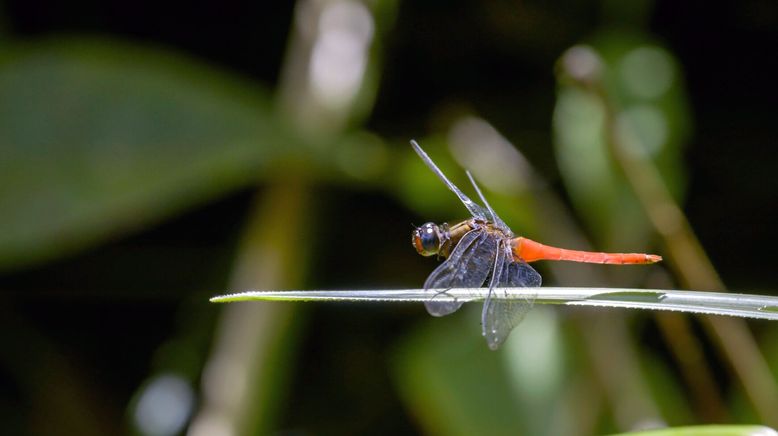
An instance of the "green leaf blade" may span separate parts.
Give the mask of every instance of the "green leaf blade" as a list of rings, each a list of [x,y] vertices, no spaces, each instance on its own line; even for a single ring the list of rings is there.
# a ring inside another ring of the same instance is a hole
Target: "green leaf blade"
[[[0,150],[0,248],[0,269],[9,269],[52,258],[92,245],[113,235],[141,227],[255,180],[258,171],[278,156],[276,143],[294,143],[272,112],[269,96],[260,87],[166,52],[114,42],[71,40],[17,48],[0,58]]]

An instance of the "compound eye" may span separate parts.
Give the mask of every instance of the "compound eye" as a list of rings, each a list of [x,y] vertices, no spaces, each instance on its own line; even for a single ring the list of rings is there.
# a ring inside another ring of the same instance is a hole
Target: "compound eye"
[[[414,230],[412,237],[412,242],[418,253],[424,256],[431,256],[438,253],[440,246],[439,227],[435,224],[430,222],[423,225]]]

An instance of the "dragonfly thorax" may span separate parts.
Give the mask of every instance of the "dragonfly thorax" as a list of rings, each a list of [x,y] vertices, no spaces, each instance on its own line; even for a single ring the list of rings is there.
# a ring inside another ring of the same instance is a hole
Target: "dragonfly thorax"
[[[481,229],[490,233],[498,232],[500,236],[505,236],[504,232],[497,229],[489,222],[477,219],[468,219],[453,225],[443,223],[439,225],[431,222],[426,223],[414,230],[412,234],[412,244],[419,254],[426,256],[436,255],[443,258],[447,258],[453,249],[457,245],[464,235],[473,230],[477,229]]]

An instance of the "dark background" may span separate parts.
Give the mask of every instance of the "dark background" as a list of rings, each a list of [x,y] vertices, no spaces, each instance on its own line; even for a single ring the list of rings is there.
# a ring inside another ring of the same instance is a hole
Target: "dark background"
[[[774,2],[755,0],[725,3],[682,3],[658,0],[644,18],[614,12],[607,2],[401,2],[383,44],[383,64],[375,105],[364,126],[397,146],[434,128],[441,105],[464,103],[509,137],[520,131],[532,131],[536,140],[521,145],[525,155],[560,195],[565,196],[551,148],[550,122],[556,94],[554,64],[565,49],[588,38],[599,25],[640,26],[667,47],[681,63],[693,119],[693,133],[683,155],[689,186],[682,207],[721,277],[732,291],[773,293],[778,198],[775,105],[778,100],[775,55],[778,8]],[[47,405],[30,392],[24,374],[35,379],[35,365],[49,353],[88,385],[77,388],[103,430],[127,430],[129,400],[154,368],[155,353],[173,335],[192,335],[195,374],[207,355],[218,308],[204,304],[205,298],[226,290],[233,257],[252,201],[266,186],[243,188],[194,206],[175,216],[115,236],[65,257],[4,272],[1,276],[4,360],[31,365],[0,364],[2,417],[18,433],[37,432],[31,422],[44,417]],[[7,1],[1,5],[6,40],[27,41],[77,34],[97,38],[115,38],[176,51],[274,88],[278,83],[293,17],[293,2],[86,2]],[[417,432],[423,430],[400,399],[385,366],[388,350],[426,316],[421,308],[310,305],[297,345],[297,361],[276,428],[296,434]],[[411,226],[428,220],[393,197],[378,191],[322,182],[314,185],[318,240],[298,250],[317,254],[304,283],[311,289],[414,287],[421,283],[434,263],[420,259],[407,244]],[[514,7],[529,12],[512,15]]]

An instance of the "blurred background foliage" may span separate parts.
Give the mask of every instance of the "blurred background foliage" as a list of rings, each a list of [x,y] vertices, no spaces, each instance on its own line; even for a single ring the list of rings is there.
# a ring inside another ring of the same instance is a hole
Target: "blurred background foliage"
[[[534,310],[497,353],[489,351],[479,333],[477,305],[444,319],[432,319],[418,306],[253,304],[211,305],[206,300],[214,294],[253,289],[417,288],[437,262],[419,257],[407,243],[412,224],[465,218],[465,210],[412,153],[407,140],[416,137],[453,181],[465,187],[463,167],[471,169],[495,208],[516,232],[544,242],[584,249],[659,252],[667,261],[657,266],[635,268],[539,264],[546,285],[658,287],[774,293],[778,155],[774,120],[778,5],[766,0],[700,5],[665,1],[421,2],[333,0],[263,3],[54,2],[0,1],[0,288],[1,292],[0,417],[8,434],[480,434],[594,434],[663,426],[721,423],[778,425],[778,327],[765,322],[600,310]]]

